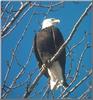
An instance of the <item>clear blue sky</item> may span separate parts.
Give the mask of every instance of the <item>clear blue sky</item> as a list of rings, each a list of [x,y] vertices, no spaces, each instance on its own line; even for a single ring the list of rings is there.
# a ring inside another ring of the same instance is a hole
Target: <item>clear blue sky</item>
[[[47,12],[47,8],[40,8],[36,7],[38,8],[32,8],[28,13],[17,26],[17,27],[11,34],[6,37],[2,39],[2,65],[2,82],[4,78],[6,73],[7,68],[6,61],[9,61],[10,63],[11,55],[11,50],[15,48],[16,44],[20,38],[31,16],[33,17],[32,18],[31,22],[28,28],[27,27],[27,32],[26,32],[24,37],[17,50],[16,55],[17,58],[20,63],[20,64],[24,65],[26,63],[33,40],[34,37],[36,32],[38,32],[40,29],[40,25],[42,22],[44,18],[44,15],[42,14],[32,16],[32,13],[33,12],[38,12],[43,13]],[[69,35],[74,25],[84,11],[87,6],[88,6],[90,2],[82,2],[76,3],[70,2],[67,2],[63,3],[63,6],[55,7],[54,11],[50,12],[49,13],[47,17],[47,18],[51,18],[51,17],[60,19],[61,23],[56,26],[59,28],[63,35],[65,40]],[[76,33],[68,45],[68,47],[71,47],[83,38],[84,36],[85,31],[88,32],[88,36],[87,41],[88,41],[90,45],[92,40],[91,31],[91,27],[92,29],[91,22],[91,17],[92,15],[90,11],[87,16],[84,19],[77,30]],[[74,85],[80,81],[86,74],[86,73],[84,69],[86,68],[88,71],[91,67],[91,49],[88,49],[86,53],[85,54],[82,65],[86,65],[85,66],[85,68],[83,67],[81,65],[80,73],[78,78]],[[82,43],[82,44],[73,50],[73,68],[71,72],[71,76],[74,76],[78,61],[84,47],[85,42]],[[36,68],[37,66],[36,60],[34,54],[33,55],[25,71],[25,74],[16,82],[21,82],[27,79],[27,76],[29,72],[30,72]],[[21,69],[17,64],[15,60],[14,60],[8,80],[7,84],[11,84],[12,81],[14,77],[19,71]],[[84,85],[84,83],[71,94],[72,97],[77,97],[80,96],[81,93],[86,90],[90,81],[90,77],[87,81],[86,80]],[[13,98],[16,97],[21,97],[24,92],[26,85],[23,86],[17,89],[10,93],[9,97]],[[43,85],[47,84],[47,79],[43,76],[39,82],[39,86],[35,89],[42,90],[40,89],[44,86]],[[70,61],[69,56],[66,61],[66,72],[67,74],[69,69],[70,63]],[[14,9],[18,9],[20,5],[19,4],[18,2],[13,2],[11,3],[15,3],[14,8]],[[46,5],[50,3],[48,2],[44,2],[44,1],[40,3]],[[59,91],[56,91],[55,96],[58,95],[59,95]],[[38,71],[36,71],[35,75],[37,75]],[[70,82],[67,79],[68,83]],[[2,25],[4,24],[3,22]],[[8,9],[10,9],[9,7]],[[86,85],[87,83],[87,87]],[[74,93],[74,96],[73,95]]]

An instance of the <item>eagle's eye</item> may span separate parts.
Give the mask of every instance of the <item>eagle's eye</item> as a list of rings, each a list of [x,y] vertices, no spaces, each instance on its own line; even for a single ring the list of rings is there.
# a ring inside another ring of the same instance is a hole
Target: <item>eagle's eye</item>
[[[56,19],[51,19],[53,21]]]

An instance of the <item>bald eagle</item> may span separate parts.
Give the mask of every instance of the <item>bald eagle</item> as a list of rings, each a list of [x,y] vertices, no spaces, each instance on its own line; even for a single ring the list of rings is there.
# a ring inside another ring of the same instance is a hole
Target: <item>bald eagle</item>
[[[56,24],[60,22],[60,20],[58,19],[52,18],[48,18],[50,19],[45,19],[42,24],[42,28],[41,31],[36,34],[34,40],[34,49],[35,55],[37,59],[39,66],[40,69],[44,63],[45,65],[47,61],[53,57],[53,56],[64,42],[63,36],[62,35],[60,31],[57,27],[55,27]],[[60,55],[50,66],[46,66],[47,68],[44,74],[48,79],[49,77],[50,83],[50,88],[51,90],[59,88],[61,86],[63,86],[65,89],[68,85],[66,81],[65,74],[65,69],[66,57],[66,53],[65,48],[62,53]]]

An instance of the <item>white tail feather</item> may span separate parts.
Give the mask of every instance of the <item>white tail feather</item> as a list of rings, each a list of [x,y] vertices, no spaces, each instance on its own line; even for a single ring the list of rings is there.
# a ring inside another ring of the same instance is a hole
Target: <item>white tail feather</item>
[[[58,61],[54,62],[52,66],[49,68],[48,67],[48,71],[50,78],[50,88],[52,91],[55,87],[56,89],[59,88],[61,85],[62,87],[63,81],[62,70],[60,65]]]

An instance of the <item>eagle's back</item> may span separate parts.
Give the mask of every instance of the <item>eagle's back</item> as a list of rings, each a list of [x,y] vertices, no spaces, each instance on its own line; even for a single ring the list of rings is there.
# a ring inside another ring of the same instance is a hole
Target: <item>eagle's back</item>
[[[45,29],[44,29],[37,33],[35,37],[34,42],[35,42],[34,45],[35,54],[39,64],[39,67],[43,66],[41,65],[47,62],[46,61],[50,59],[55,54],[59,48],[64,42],[63,36],[62,35],[58,28],[54,27],[50,27]],[[66,58],[66,54],[65,49],[64,49],[60,56],[59,56],[57,60],[61,63],[60,64],[63,68],[63,74],[65,71],[65,66]],[[47,77],[48,75],[47,70],[45,74]]]

